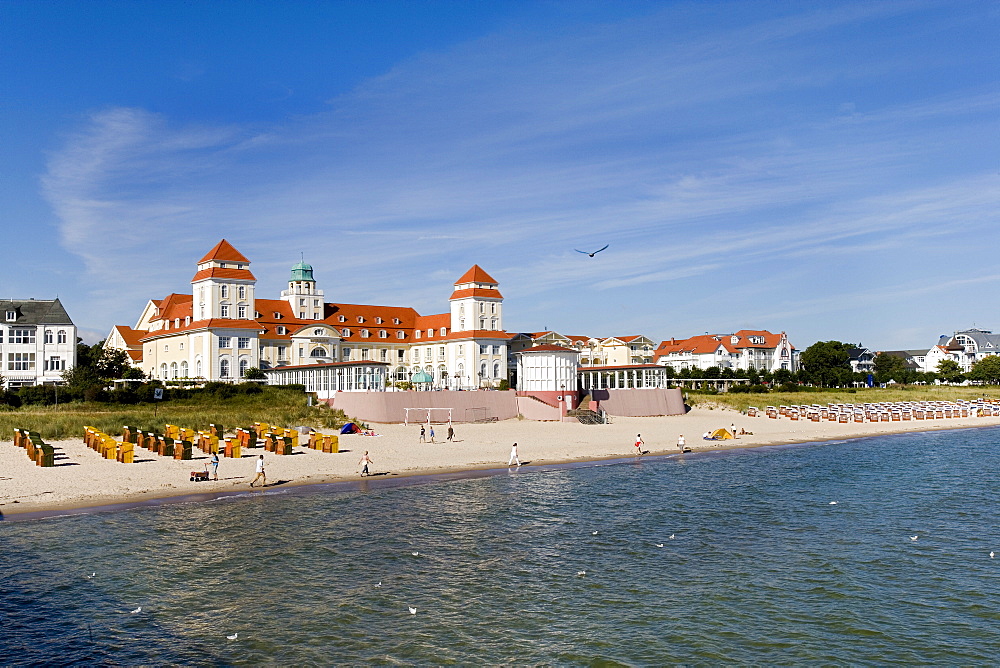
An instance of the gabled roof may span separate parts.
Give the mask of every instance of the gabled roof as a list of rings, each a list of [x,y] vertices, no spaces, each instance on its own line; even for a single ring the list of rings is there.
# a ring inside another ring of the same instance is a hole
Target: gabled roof
[[[140,330],[136,330],[124,325],[114,326],[115,329],[128,346],[140,346],[140,340],[147,332]]]
[[[579,353],[576,350],[560,346],[549,344],[545,344],[527,348],[516,354],[530,353],[551,352],[564,352]]]
[[[198,262],[199,264],[213,260],[249,263],[250,261],[231,245],[226,239],[222,239]]]
[[[491,284],[495,286],[499,283],[477,264],[473,266],[455,282],[455,285],[470,283],[478,283]]]
[[[73,325],[73,322],[58,298],[51,300],[0,300],[0,311],[16,311],[18,314],[16,323],[23,324],[34,324]]]

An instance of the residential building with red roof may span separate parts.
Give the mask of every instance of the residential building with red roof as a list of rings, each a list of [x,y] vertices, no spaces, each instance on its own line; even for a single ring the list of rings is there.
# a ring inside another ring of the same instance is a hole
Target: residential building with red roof
[[[655,351],[654,362],[659,365],[670,366],[676,369],[705,369],[714,367],[749,370],[774,371],[779,369],[798,370],[798,352],[789,342],[785,333],[774,334],[766,330],[741,330],[732,334],[704,334],[680,340],[674,339],[662,341]]]
[[[124,350],[150,378],[236,381],[251,367],[266,369],[361,362],[375,363],[393,380],[405,381],[421,371],[432,377],[434,386],[461,389],[497,386],[508,377],[508,334],[502,327],[503,299],[496,280],[476,264],[455,282],[446,313],[422,315],[410,307],[370,305],[329,302],[313,275],[313,268],[303,261],[293,266],[288,284],[277,299],[257,298],[257,281],[250,269],[250,260],[223,239],[198,261],[189,293],[173,293],[147,302],[134,327],[116,325],[104,346]]]

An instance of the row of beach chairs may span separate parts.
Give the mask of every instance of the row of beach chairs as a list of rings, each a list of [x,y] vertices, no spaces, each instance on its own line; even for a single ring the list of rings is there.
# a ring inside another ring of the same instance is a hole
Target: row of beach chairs
[[[120,441],[93,427],[85,426],[83,440],[86,445],[100,454],[102,458],[123,463],[135,463],[134,451],[135,444],[126,440]]]
[[[23,429],[15,428],[13,440],[15,446],[25,449],[28,456],[37,466],[46,467],[54,467],[54,448],[44,442],[38,433]]]
[[[796,405],[767,406],[763,411],[756,407],[749,407],[747,412],[748,418],[761,416],[773,419],[786,418],[791,420],[826,421],[846,423],[882,422],[1000,416],[1000,403],[990,401],[981,400],[977,401],[920,401],[886,402],[858,404]]]

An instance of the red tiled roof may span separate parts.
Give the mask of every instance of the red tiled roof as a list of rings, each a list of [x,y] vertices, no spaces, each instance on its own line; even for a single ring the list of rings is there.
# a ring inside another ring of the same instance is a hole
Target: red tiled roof
[[[141,362],[143,359],[143,354],[141,349],[135,350],[129,349],[125,351],[129,356],[133,362]]]
[[[139,346],[141,337],[147,333],[141,330],[136,330],[124,325],[115,326],[115,328],[128,346]]]
[[[260,323],[252,320],[220,319],[208,319],[204,320],[194,321],[187,325],[182,325],[168,329],[154,330],[143,336],[139,341],[143,342],[174,335],[180,332],[183,332],[213,328],[216,329],[229,329],[258,330],[262,329]]]
[[[256,281],[255,277],[249,270],[245,269],[221,268],[217,267],[198,271],[191,280],[191,283],[209,278],[217,278]]]
[[[496,288],[466,288],[464,289],[454,290],[449,299],[452,300],[468,297],[485,297],[502,299],[502,295]]]
[[[220,261],[227,261],[249,263],[250,261],[238,251],[226,240],[222,239],[198,262],[199,264],[213,260]]]
[[[473,266],[455,282],[455,285],[467,283],[483,283],[497,285],[498,282],[477,264]]]

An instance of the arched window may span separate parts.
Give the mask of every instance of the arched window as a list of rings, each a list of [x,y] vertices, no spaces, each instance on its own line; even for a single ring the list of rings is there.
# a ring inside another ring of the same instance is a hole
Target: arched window
[[[170,366],[170,376],[172,379],[176,379],[179,377],[178,370],[178,366],[176,362],[172,362]]]
[[[491,329],[493,330],[497,330],[498,328],[498,319],[496,318],[492,318],[491,325]]]
[[[239,375],[241,378],[244,377],[246,372],[248,368],[248,360],[245,358],[241,358],[239,361]]]
[[[67,335],[65,331],[64,330],[60,330],[57,335],[57,343],[66,343],[67,341]]]
[[[481,316],[480,321],[480,330],[485,330],[486,328],[486,318]]]
[[[196,376],[201,378],[203,374],[202,369],[202,363],[201,359],[197,359],[196,362]]]
[[[189,368],[187,361],[182,361],[180,365],[180,369],[181,377],[188,377]]]
[[[230,374],[230,364],[228,359],[220,359],[220,378],[228,378]]]
[[[49,344],[53,343],[53,334],[51,330],[45,330],[44,335],[44,343]]]
[[[160,369],[160,374],[161,378],[165,379],[168,377],[167,374],[167,367],[166,363],[162,363]]]
[[[480,377],[483,378],[487,377],[487,365],[485,362],[481,364],[480,369]]]
[[[321,329],[314,329],[313,331],[313,335],[316,336],[323,336],[325,330]]]
[[[500,378],[500,364],[501,363],[497,362],[493,364],[493,377],[496,378]]]
[[[322,347],[315,347],[310,353],[310,357],[327,357],[327,351]]]

